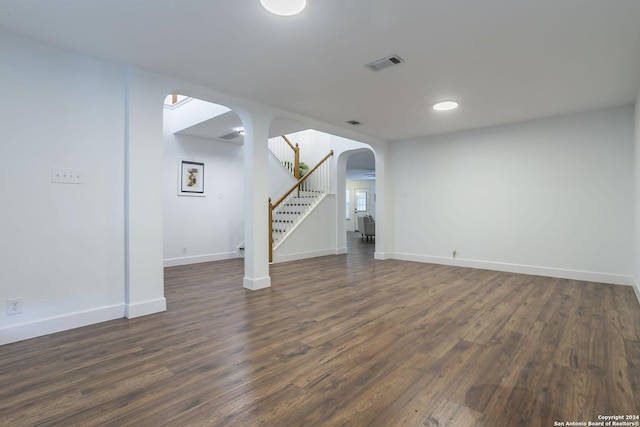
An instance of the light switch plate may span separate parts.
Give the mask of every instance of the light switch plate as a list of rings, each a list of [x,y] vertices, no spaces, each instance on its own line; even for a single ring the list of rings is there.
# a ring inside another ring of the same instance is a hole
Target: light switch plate
[[[51,183],[74,184],[84,184],[84,177],[82,173],[78,170],[62,169],[52,168],[51,171]]]

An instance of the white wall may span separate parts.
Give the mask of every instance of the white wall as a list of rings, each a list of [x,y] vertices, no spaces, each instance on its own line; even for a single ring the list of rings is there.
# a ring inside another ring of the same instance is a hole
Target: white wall
[[[0,190],[4,200],[0,215],[0,264],[0,344],[99,321],[124,316],[124,173],[125,97],[123,68],[31,43],[3,33],[0,39],[0,85],[5,101],[0,103],[3,137],[0,148],[3,165],[0,169]],[[80,170],[85,184],[51,184],[51,168]],[[7,316],[4,308],[7,298],[23,297],[23,314]]]
[[[268,166],[268,178],[269,196],[272,200],[274,202],[290,189],[297,181],[295,178],[272,153],[269,153]]]
[[[177,110],[165,110],[163,208],[164,206],[164,254],[165,266],[179,265],[238,257],[238,247],[244,239],[244,201],[243,146],[231,143],[185,135],[174,135],[166,126],[171,121],[170,116]],[[205,163],[204,180],[205,197],[178,195],[179,160],[190,160]]]
[[[634,170],[635,174],[634,187],[634,199],[635,203],[634,216],[634,242],[633,263],[636,294],[640,302],[640,94],[639,92],[635,105],[635,143]]]
[[[331,135],[310,129],[288,135],[289,140],[295,145],[297,143],[300,148],[300,161],[306,163],[311,168],[313,167],[328,154],[331,149]]]
[[[633,108],[624,107],[428,138],[391,144],[392,169],[394,174],[395,217],[395,258],[444,263],[626,284],[631,282],[632,268],[633,180]],[[458,255],[455,261],[451,256],[455,249]]]

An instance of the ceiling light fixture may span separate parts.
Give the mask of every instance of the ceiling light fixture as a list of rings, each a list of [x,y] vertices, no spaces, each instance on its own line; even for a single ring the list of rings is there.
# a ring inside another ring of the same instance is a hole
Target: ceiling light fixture
[[[260,0],[260,4],[268,11],[276,15],[283,16],[291,16],[296,15],[302,12],[306,8],[307,0]]]
[[[449,100],[451,101],[444,101],[436,103],[433,105],[433,109],[437,110],[438,111],[446,111],[456,109],[459,105],[457,101],[453,101]]]

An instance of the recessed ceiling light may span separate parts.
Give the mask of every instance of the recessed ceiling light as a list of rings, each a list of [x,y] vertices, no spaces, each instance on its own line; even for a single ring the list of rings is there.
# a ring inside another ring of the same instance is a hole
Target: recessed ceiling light
[[[454,109],[458,107],[459,105],[457,101],[444,101],[436,103],[433,106],[434,109],[438,111],[445,111]]]
[[[260,4],[268,11],[276,15],[283,16],[292,16],[300,13],[306,8],[307,0],[260,0]]]

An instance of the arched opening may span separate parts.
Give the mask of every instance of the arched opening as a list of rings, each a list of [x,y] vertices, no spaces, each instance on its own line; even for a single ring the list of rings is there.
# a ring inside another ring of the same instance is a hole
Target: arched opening
[[[345,176],[346,180],[345,203],[347,243],[347,249],[349,253],[357,251],[372,257],[375,247],[376,223],[376,190],[375,167],[375,157],[373,151],[369,149],[364,149],[352,152],[347,159]]]
[[[164,150],[163,173],[163,255],[165,267],[237,258],[242,253],[241,249],[244,238],[244,221],[243,128],[241,118],[228,107],[180,94],[169,94],[165,100],[163,114],[163,145]]]
[[[376,208],[377,200],[376,185],[375,154],[372,148],[367,144],[351,141],[350,146],[340,153],[337,162],[337,191],[339,195],[338,214],[341,225],[338,229],[338,240],[341,251],[353,255],[357,253],[367,257],[374,257],[376,241]]]

